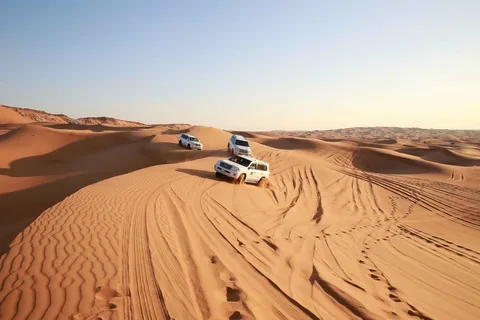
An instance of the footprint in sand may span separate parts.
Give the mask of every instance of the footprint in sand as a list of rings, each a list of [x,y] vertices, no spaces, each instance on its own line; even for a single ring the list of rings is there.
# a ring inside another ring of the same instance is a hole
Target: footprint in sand
[[[393,294],[389,294],[390,299],[394,301],[395,302],[401,302],[401,299],[397,296]]]
[[[130,292],[127,285],[118,284],[115,289],[108,286],[99,286],[95,288],[95,306],[91,309],[85,312],[73,314],[73,319],[77,320],[94,319],[104,319],[101,315],[103,312],[110,311],[117,309],[117,304],[110,301],[110,300],[115,298],[129,296]]]
[[[107,300],[119,296],[118,292],[112,288],[104,286],[100,286],[95,289],[95,298],[99,300]]]
[[[380,281],[380,277],[379,276],[374,274],[370,274],[370,277],[375,280],[378,281]]]
[[[235,288],[226,286],[226,298],[228,302],[233,302],[240,301],[241,297],[241,291]]]
[[[241,320],[243,319],[241,313],[239,311],[235,311],[229,318],[229,320]]]

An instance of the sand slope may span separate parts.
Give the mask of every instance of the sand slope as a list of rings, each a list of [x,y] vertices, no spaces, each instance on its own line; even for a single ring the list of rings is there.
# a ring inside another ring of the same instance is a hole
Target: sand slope
[[[478,319],[480,311],[480,168],[454,163],[444,163],[397,151],[404,141],[387,141],[384,148],[360,145],[346,141],[327,142],[316,139],[254,134],[250,136],[256,156],[269,162],[272,169],[271,187],[267,188],[234,184],[213,175],[213,163],[227,155],[226,144],[230,134],[214,128],[171,125],[123,132],[100,132],[64,130],[33,126],[10,132],[0,142],[0,148],[11,150],[2,163],[1,179],[28,179],[0,193],[0,218],[5,219],[5,211],[21,207],[22,198],[29,206],[40,190],[56,190],[34,179],[62,179],[63,175],[82,173],[89,174],[24,228],[10,242],[10,249],[0,259],[0,319],[220,319]],[[201,139],[205,147],[202,151],[185,150],[177,145],[177,136],[183,132],[190,132]],[[24,186],[36,185],[38,189],[5,205],[4,197],[16,192],[25,192]],[[28,214],[28,205],[12,215]],[[45,145],[28,140],[40,136]],[[28,142],[34,149],[21,148]]]
[[[0,106],[0,125],[9,124],[27,123],[31,121],[29,121],[18,113],[13,110],[12,110],[1,105]]]

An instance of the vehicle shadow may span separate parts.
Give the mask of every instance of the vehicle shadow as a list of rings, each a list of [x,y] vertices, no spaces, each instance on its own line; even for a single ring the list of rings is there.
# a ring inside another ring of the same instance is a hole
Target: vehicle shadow
[[[190,175],[210,180],[216,181],[220,181],[225,180],[223,181],[228,181],[228,177],[216,177],[214,171],[210,171],[194,169],[190,169],[178,168],[176,171]]]

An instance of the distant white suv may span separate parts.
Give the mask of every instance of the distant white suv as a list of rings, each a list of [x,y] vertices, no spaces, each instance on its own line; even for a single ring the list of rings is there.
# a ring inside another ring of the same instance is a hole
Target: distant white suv
[[[202,142],[201,144],[199,140],[199,139],[194,136],[187,134],[181,134],[179,138],[179,145],[182,146],[186,147],[190,149],[197,149],[202,150],[203,148]]]
[[[266,162],[251,157],[235,155],[226,160],[218,160],[214,166],[214,168],[217,177],[222,176],[226,176],[232,178],[241,185],[243,182],[259,184],[265,184],[270,175],[269,164]]]
[[[243,155],[250,156],[252,155],[252,151],[248,142],[247,139],[240,135],[239,135],[233,134],[235,135],[232,135],[228,142],[227,146],[228,150],[231,155]]]

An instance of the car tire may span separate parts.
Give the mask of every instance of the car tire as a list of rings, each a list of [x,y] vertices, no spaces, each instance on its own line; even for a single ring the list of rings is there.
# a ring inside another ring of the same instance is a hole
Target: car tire
[[[182,142],[180,141],[178,142],[179,146],[182,146]]]
[[[267,187],[268,183],[267,179],[263,177],[258,181],[257,185],[262,188],[263,188]]]
[[[245,182],[246,175],[245,174],[241,174],[237,180],[236,179],[236,184],[244,184]]]
[[[192,145],[190,144],[188,144],[188,148],[191,149],[192,149]]]

